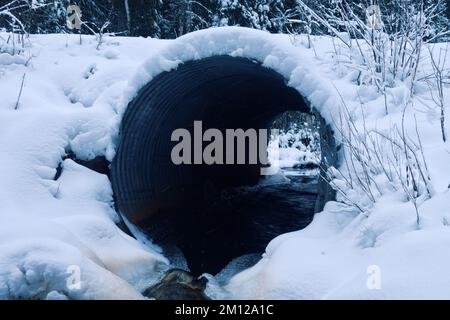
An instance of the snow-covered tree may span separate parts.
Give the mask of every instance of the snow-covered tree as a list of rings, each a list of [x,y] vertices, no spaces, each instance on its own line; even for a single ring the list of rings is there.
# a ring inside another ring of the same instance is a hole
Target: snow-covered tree
[[[419,12],[423,11],[423,13],[427,18],[429,37],[437,36],[444,30],[448,28],[449,24],[448,16],[446,16],[447,8],[447,4],[445,0],[379,0],[377,3],[381,10],[381,17],[385,29],[388,34],[401,33],[408,29],[411,29],[411,24],[417,23],[415,17]]]
[[[216,6],[215,1],[207,0],[159,0],[159,4],[155,11],[156,16],[155,17],[158,36],[162,38],[174,38],[193,31],[210,27],[212,25],[213,17],[213,12]]]
[[[222,0],[220,3],[220,7],[218,15],[218,21],[223,24],[232,25],[236,25],[271,31],[279,31],[279,25],[280,21],[277,16],[278,13],[284,11],[283,0]]]

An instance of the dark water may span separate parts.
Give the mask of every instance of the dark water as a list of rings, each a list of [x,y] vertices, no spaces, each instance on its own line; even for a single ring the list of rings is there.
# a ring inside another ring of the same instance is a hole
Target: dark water
[[[289,180],[273,182],[264,182],[252,187],[244,187],[222,190],[220,196],[212,198],[205,204],[204,209],[197,213],[197,218],[194,224],[186,225],[191,230],[179,241],[178,246],[183,253],[192,272],[199,274],[206,272],[213,274],[217,273],[228,263],[235,258],[250,253],[263,253],[268,243],[277,236],[284,233],[298,230],[307,226],[313,219],[315,203],[317,195],[317,175],[306,175],[297,169],[285,172]]]

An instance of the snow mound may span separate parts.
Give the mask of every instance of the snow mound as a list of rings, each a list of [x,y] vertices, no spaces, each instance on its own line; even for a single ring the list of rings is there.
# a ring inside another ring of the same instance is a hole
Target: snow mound
[[[79,44],[76,37],[60,35],[44,35],[30,37],[29,62],[24,64],[23,56],[11,56],[8,52],[0,55],[0,159],[0,298],[75,299],[142,298],[140,292],[155,280],[161,270],[167,268],[167,260],[159,253],[143,245],[120,230],[115,223],[120,220],[114,209],[111,185],[106,176],[90,170],[69,159],[63,160],[64,155],[70,151],[80,159],[88,160],[100,155],[111,159],[114,147],[111,137],[116,115],[115,107],[126,84],[126,79],[144,58],[136,48],[156,41],[149,39],[119,39],[113,43],[106,42],[98,51],[93,37],[83,35],[83,44]],[[79,272],[80,286],[67,286],[75,271]],[[111,54],[102,55],[101,50],[120,50],[113,60]],[[23,88],[18,104],[18,96],[22,78]],[[57,167],[62,167],[61,175],[56,177]]]

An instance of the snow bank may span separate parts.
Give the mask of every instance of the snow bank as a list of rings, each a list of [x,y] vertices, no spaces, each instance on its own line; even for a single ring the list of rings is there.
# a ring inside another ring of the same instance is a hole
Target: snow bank
[[[302,168],[318,168],[321,160],[320,147],[320,143],[316,142],[320,139],[317,132],[314,133],[310,128],[295,126],[286,131],[283,130],[279,132],[278,136],[272,138],[268,146],[268,158],[271,165],[272,169],[276,170],[280,168],[291,168],[295,167]]]
[[[26,54],[33,56],[26,65],[22,56],[11,57],[7,52],[0,55],[0,201],[0,298],[68,298],[72,299],[141,298],[140,291],[151,283],[162,269],[167,267],[167,260],[157,252],[146,247],[124,233],[115,224],[119,219],[113,208],[112,191],[107,177],[81,166],[69,159],[62,161],[63,156],[70,150],[81,159],[91,159],[98,155],[113,156],[111,133],[117,115],[114,109],[129,76],[146,54],[137,48],[144,46],[156,47],[157,42],[150,39],[108,39],[99,51],[93,38],[85,35],[81,46],[76,37],[57,35],[31,36],[32,47],[26,49]],[[80,286],[67,286],[75,270],[79,271]],[[25,74],[22,94],[15,110],[22,78]],[[107,50],[115,50],[120,54],[113,60]],[[62,166],[62,175],[55,180],[57,166]]]

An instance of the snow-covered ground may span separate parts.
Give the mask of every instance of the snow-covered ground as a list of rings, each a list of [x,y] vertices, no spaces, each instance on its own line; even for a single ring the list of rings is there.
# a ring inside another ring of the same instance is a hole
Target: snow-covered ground
[[[111,131],[117,118],[115,103],[136,67],[151,52],[163,43],[149,39],[111,39],[98,51],[92,37],[85,36],[81,46],[77,37],[58,35],[30,36],[31,45],[22,56],[11,57],[8,53],[0,53],[0,213],[0,298],[45,298],[65,295],[70,298],[140,298],[139,290],[146,287],[168,261],[158,253],[142,245],[116,228],[117,214],[113,209],[111,188],[108,178],[77,164],[70,159],[64,160],[62,175],[54,182],[56,169],[66,151],[71,150],[84,160],[102,154],[112,157]],[[24,85],[17,110],[15,109],[22,78],[25,73]],[[74,283],[71,290],[66,285],[67,280]],[[76,284],[79,275],[80,289]]]
[[[127,104],[141,87],[161,71],[173,69],[184,61],[222,54],[253,58],[283,75],[288,83],[308,99],[330,125],[336,125],[343,98],[356,126],[384,131],[400,125],[411,86],[406,82],[398,82],[387,94],[389,113],[385,115],[385,97],[369,85],[355,84],[356,73],[336,62],[330,38],[314,38],[314,50],[306,47],[301,39],[238,28],[219,28],[194,33],[169,41],[139,38],[107,38],[97,51],[95,37],[83,36],[81,45],[78,36],[62,35],[32,35],[23,55],[11,56],[4,44],[0,50],[0,153],[0,298],[142,298],[140,291],[152,283],[170,264],[158,248],[127,236],[115,224],[119,219],[113,208],[111,187],[107,178],[68,159],[64,161],[62,174],[55,182],[56,169],[65,153],[70,149],[81,159],[91,159],[101,154],[112,160],[114,155],[120,118]],[[423,101],[430,101],[426,86],[418,84],[412,87],[415,94],[404,120],[406,132],[415,138],[416,121],[432,187],[432,197],[419,200],[420,225],[416,224],[416,210],[401,190],[383,180],[382,175],[373,175],[379,186],[375,204],[368,204],[359,193],[336,180],[364,209],[363,214],[351,206],[331,201],[307,229],[279,236],[270,243],[261,261],[253,267],[234,276],[224,288],[221,298],[327,299],[333,298],[450,298],[450,192],[450,146],[441,139],[438,109],[424,106]],[[417,71],[427,75],[431,66],[424,62]],[[450,90],[445,88],[444,92],[448,97]],[[18,102],[22,79],[23,88]]]

